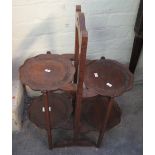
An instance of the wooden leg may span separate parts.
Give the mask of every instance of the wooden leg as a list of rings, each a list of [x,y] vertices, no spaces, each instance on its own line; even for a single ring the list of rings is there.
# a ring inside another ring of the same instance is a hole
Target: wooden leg
[[[75,113],[74,128],[74,138],[75,142],[79,137],[80,129],[80,120],[81,110],[81,106],[82,96],[81,95],[77,95],[75,109]]]
[[[107,109],[105,116],[105,118],[101,127],[98,140],[97,143],[97,145],[95,146],[100,147],[104,134],[105,133],[107,124],[109,119],[110,113],[112,108],[113,98],[110,98]]]
[[[48,136],[48,139],[49,149],[52,149],[52,139],[51,128],[52,130],[50,117],[49,106],[48,95],[48,91],[44,91],[46,92],[43,92],[44,98],[45,113],[46,128]]]
[[[132,52],[130,60],[129,69],[132,73],[134,73],[139,59],[142,47],[143,43],[143,39],[139,37],[135,36],[133,45]]]

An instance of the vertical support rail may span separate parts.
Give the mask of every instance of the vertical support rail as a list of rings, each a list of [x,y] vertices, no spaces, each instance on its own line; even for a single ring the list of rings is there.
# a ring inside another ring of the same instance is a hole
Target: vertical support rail
[[[48,141],[49,149],[52,149],[52,136],[51,129],[52,129],[50,117],[49,107],[48,92],[49,91],[45,91],[43,92],[44,100],[45,112],[45,116],[46,128],[48,136]]]
[[[76,37],[78,44],[77,44],[78,49],[75,54],[75,62],[77,59],[77,63],[78,63],[76,67],[77,67],[76,80],[75,82],[77,83],[77,88],[75,100],[75,112],[74,129],[74,138],[75,142],[79,137],[80,129],[80,125],[81,107],[83,91],[83,86],[84,78],[86,63],[86,55],[87,47],[88,37],[88,33],[85,26],[85,18],[83,13],[79,12],[78,11],[76,18],[76,33],[77,37]]]
[[[75,72],[74,79],[74,83],[77,83],[77,74],[78,70],[79,58],[79,43],[78,34],[78,30],[76,26],[75,27],[75,53],[74,58],[75,62],[74,60]]]
[[[80,12],[81,12],[81,6],[80,5],[76,5],[76,9],[75,22],[75,45],[74,60],[74,66],[75,68],[74,81],[73,81],[76,85],[77,83],[77,76],[78,72],[79,58],[79,43],[78,30],[76,22],[77,17],[77,13]],[[73,110],[72,115],[76,114],[75,113],[75,105],[76,99],[76,95],[75,93],[72,100]]]
[[[77,14],[81,12],[81,6],[80,5],[76,5],[76,9],[75,22],[75,49],[74,60],[75,72],[74,79],[74,83],[77,83],[77,74],[78,70],[79,58],[79,34],[77,26]]]
[[[81,5],[76,5],[76,9],[75,22],[75,51],[74,58],[75,62],[74,60],[75,72],[74,79],[74,83],[77,83],[77,73],[78,75],[77,71],[78,72],[79,58],[79,33],[78,28],[77,24],[78,26],[77,21],[78,23],[77,19],[79,19],[77,17],[78,13],[81,13]]]
[[[78,76],[79,79],[78,80],[77,90],[76,97],[76,101],[75,116],[75,134],[74,136],[76,140],[79,136],[80,128],[80,124],[81,108],[82,99],[83,91],[83,86],[84,76],[86,64],[86,58],[87,42],[88,40],[87,35],[85,36],[83,36],[82,39],[80,55],[79,69]]]
[[[96,146],[99,147],[100,147],[104,134],[106,130],[107,125],[109,118],[113,103],[113,98],[110,98],[106,112],[105,117],[105,118],[102,125],[100,129],[99,136]]]

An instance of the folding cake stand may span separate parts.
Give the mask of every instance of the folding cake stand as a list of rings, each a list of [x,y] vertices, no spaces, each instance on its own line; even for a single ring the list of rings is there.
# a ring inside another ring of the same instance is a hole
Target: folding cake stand
[[[41,90],[42,95],[33,99],[28,109],[29,119],[40,128],[47,130],[49,148],[75,145],[82,146],[87,146],[94,145],[98,147],[100,146],[105,132],[120,123],[121,115],[121,111],[118,105],[114,99],[114,97],[119,96],[124,92],[132,88],[133,82],[133,76],[130,72],[127,67],[114,60],[106,59],[103,57],[99,60],[86,60],[87,43],[88,39],[88,33],[85,26],[85,20],[84,13],[81,12],[81,6],[76,6],[75,35],[75,54],[65,54],[61,55],[48,53],[39,55],[26,60],[19,70],[20,74],[20,79],[23,84],[29,86],[32,90]],[[73,131],[73,136],[65,139],[62,138],[53,144],[53,129],[60,129]],[[97,142],[92,141],[84,136],[88,131],[99,131]]]

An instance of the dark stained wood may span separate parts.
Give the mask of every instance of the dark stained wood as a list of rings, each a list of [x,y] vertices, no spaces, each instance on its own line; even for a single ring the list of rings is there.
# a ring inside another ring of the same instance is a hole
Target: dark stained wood
[[[132,73],[134,73],[139,59],[142,49],[143,43],[143,0],[140,0],[140,3],[138,11],[136,20],[134,29],[135,33],[135,37],[134,39],[132,51],[130,61],[129,68]]]
[[[71,95],[70,95],[66,93],[61,93],[61,94],[49,92],[48,95],[49,107],[51,107],[50,116],[50,123],[52,124],[52,128],[57,128],[61,127],[67,122],[70,117],[72,110],[71,99]],[[43,129],[46,129],[46,123],[44,119],[44,112],[42,112],[42,107],[44,107],[44,96],[42,95],[33,99],[32,100],[30,105],[28,109],[29,119],[39,127]]]
[[[110,96],[112,97],[119,96],[124,92],[132,88],[133,84],[133,75],[128,69],[128,68],[118,62],[114,60],[106,59],[100,59],[88,64],[86,68],[85,77],[84,83],[85,83],[87,89],[91,91],[94,91],[94,93],[105,96]],[[106,84],[109,83],[113,85],[110,87]],[[94,77],[96,76],[93,74],[98,74],[98,77]]]
[[[75,58],[74,54],[68,53],[60,55],[64,58],[68,59],[72,61],[74,61],[74,56]]]
[[[103,123],[100,129],[99,137],[97,142],[97,146],[98,148],[101,144],[104,134],[106,130],[108,121],[109,121],[111,110],[112,110],[113,98],[110,98],[108,105],[108,106],[105,116]]]
[[[77,19],[78,14],[81,12],[81,6],[78,6],[77,4],[76,8],[75,23],[75,49],[74,60],[75,72],[74,79],[74,83],[77,83],[77,74],[78,70],[79,58],[79,33],[78,35],[79,32],[77,26],[76,22],[77,23],[78,22]]]
[[[27,59],[24,63],[20,68],[19,70],[20,74],[20,79],[24,85],[29,85],[30,88],[34,90],[56,90],[72,81],[74,74],[75,70],[73,65],[72,65],[71,61],[64,58],[57,54],[40,54],[40,55]]]
[[[84,98],[82,104],[82,114],[81,118],[82,122],[84,119],[89,125],[94,127],[97,131],[99,131],[103,123],[104,117],[105,119],[106,110],[107,112],[109,99],[110,98],[106,97],[100,95],[98,95],[94,97]],[[113,104],[112,109],[110,114],[110,118],[107,125],[106,130],[108,130],[112,128],[118,124],[120,123],[121,119],[121,110],[119,106],[116,101],[112,100]]]
[[[32,58],[27,59],[24,64],[20,67],[19,72],[20,70],[20,78],[24,86],[27,85],[32,89],[35,90],[40,90],[43,92],[44,100],[41,104],[44,103],[45,112],[44,114],[45,116],[43,120],[44,121],[46,125],[45,126],[47,131],[48,139],[49,149],[52,149],[53,146],[51,128],[52,130],[53,119],[52,115],[49,111],[49,109],[48,90],[54,90],[61,89],[60,86],[64,89],[70,89],[72,88],[68,87],[68,83],[72,81],[75,70],[70,60],[68,60],[64,58],[59,55],[54,55],[48,52],[46,53],[48,54],[42,54]],[[45,69],[50,70],[50,72],[45,72]],[[41,124],[41,122],[35,121],[36,123]],[[37,107],[36,108],[33,112],[36,110],[40,110]]]
[[[138,11],[136,20],[134,29],[135,33],[135,35],[141,38],[143,38],[143,0],[140,0],[139,8]]]
[[[134,73],[139,59],[142,49],[143,43],[143,39],[137,36],[135,36],[133,45],[132,52],[130,60],[129,68],[132,73]]]
[[[47,54],[42,54],[26,60],[24,64],[20,68],[20,78],[24,86],[27,85],[34,90],[41,90],[44,95],[34,98],[29,108],[29,119],[39,127],[47,130],[49,148],[67,146],[100,146],[105,132],[120,123],[121,117],[121,111],[117,103],[115,102],[113,97],[118,96],[132,87],[133,83],[133,76],[125,66],[113,60],[106,59],[103,57],[99,60],[86,60],[88,37],[88,33],[85,26],[85,18],[84,13],[81,12],[81,5],[76,5],[75,28],[75,49],[74,54],[61,54],[63,55],[52,54],[48,50]],[[61,142],[53,143],[52,129],[57,129],[59,128],[73,131],[73,138],[64,140],[62,137],[60,141]],[[83,135],[90,131],[99,131],[99,135],[97,143],[87,139],[84,139]],[[94,78],[94,72],[99,74],[99,78]],[[106,87],[107,82],[111,83],[113,87]],[[50,69],[50,72],[46,73],[45,74],[44,69]],[[42,113],[42,107],[45,107],[45,111]],[[55,91],[61,90],[60,95]],[[49,109],[51,106],[51,112]]]
[[[97,131],[100,129],[103,119],[104,119],[108,104],[108,98],[99,95],[94,97],[88,98],[84,98],[82,101],[82,105],[81,120],[82,124],[80,129],[80,133],[85,133],[91,131]],[[61,94],[49,92],[48,97],[49,95],[49,107],[51,107],[50,118],[51,123],[52,125],[52,129],[62,128],[63,129],[69,130],[73,130],[73,122],[74,116],[71,116],[72,110],[73,110],[71,104],[71,95],[66,93],[61,93]],[[42,129],[46,129],[46,123],[44,120],[44,112],[42,112],[42,107],[44,107],[44,96],[42,95],[33,99],[32,100],[30,105],[28,108],[29,119],[37,126]],[[108,130],[120,123],[121,113],[121,111],[117,103],[114,101],[111,114],[110,117],[106,130]]]
[[[74,138],[75,140],[78,139],[80,131],[80,125],[81,107],[82,100],[83,88],[84,75],[86,63],[86,53],[87,49],[88,33],[85,26],[85,18],[84,14],[80,12],[76,12],[76,34],[75,43],[76,43],[75,47],[79,49],[75,50],[75,64],[76,72],[74,80],[75,83],[77,83],[77,89],[75,101],[75,113],[74,130]]]
[[[52,135],[51,131],[52,127],[52,123],[49,122],[51,122],[51,118],[50,115],[51,115],[49,111],[49,106],[48,97],[48,93],[46,90],[44,93],[43,91],[44,98],[45,102],[44,100],[45,112],[46,128],[48,136],[48,141],[49,149],[52,149],[53,145],[52,147]]]

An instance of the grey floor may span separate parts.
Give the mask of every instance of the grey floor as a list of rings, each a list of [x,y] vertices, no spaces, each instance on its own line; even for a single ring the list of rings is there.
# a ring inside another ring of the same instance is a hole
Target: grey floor
[[[106,133],[103,140],[101,148],[98,149],[94,147],[74,147],[56,148],[50,151],[47,147],[47,140],[46,133],[45,131],[38,128],[27,119],[24,121],[24,125],[23,126],[22,131],[14,133],[13,134],[13,139],[12,143],[13,147],[13,155],[142,155],[143,153],[143,85],[141,84],[136,84],[132,90],[126,93],[122,96],[116,99],[118,102],[122,110],[122,118],[121,123]]]

